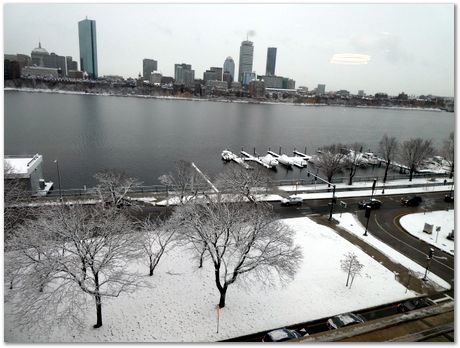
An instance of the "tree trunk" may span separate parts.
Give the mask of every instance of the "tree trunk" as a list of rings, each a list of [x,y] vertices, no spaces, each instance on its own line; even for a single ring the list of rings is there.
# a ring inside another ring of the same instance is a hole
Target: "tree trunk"
[[[412,169],[410,169],[410,174],[409,172],[410,176],[409,180],[411,183],[413,176],[414,170]]]
[[[349,270],[346,283],[346,287],[348,287],[349,277],[350,279],[350,272],[351,274],[350,270]]]
[[[353,166],[350,170],[349,178],[349,182],[348,185],[352,185],[353,173]]]
[[[96,306],[97,318],[97,323],[92,327],[97,328],[98,328],[102,326],[102,306],[101,299],[100,295],[95,295]]]
[[[383,183],[386,183],[387,175],[389,169],[390,163],[388,160],[385,170],[385,175],[384,173]]]
[[[219,306],[220,308],[224,308],[225,306],[225,301],[227,288],[225,285],[221,291],[220,289],[220,297]]]
[[[152,266],[150,266],[149,271],[149,276],[153,276],[153,272],[154,270]]]
[[[351,289],[355,276],[355,274],[353,274],[350,284],[350,289]]]

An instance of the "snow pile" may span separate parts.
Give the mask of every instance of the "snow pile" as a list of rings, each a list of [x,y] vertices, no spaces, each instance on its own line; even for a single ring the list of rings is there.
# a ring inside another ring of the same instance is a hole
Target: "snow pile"
[[[5,341],[10,342],[205,342],[216,341],[321,318],[417,296],[411,291],[406,292],[405,287],[396,281],[394,274],[371,257],[327,227],[320,225],[307,218],[296,218],[282,220],[296,231],[296,243],[302,246],[304,259],[294,280],[283,287],[277,287],[272,283],[262,286],[259,281],[249,278],[242,282],[240,278],[228,289],[226,305],[220,312],[220,333],[216,333],[216,307],[219,297],[213,277],[213,268],[208,260],[200,270],[196,261],[191,259],[189,250],[182,247],[175,248],[162,259],[153,277],[145,276],[144,280],[149,283],[151,287],[143,287],[130,294],[123,294],[114,300],[106,300],[103,305],[103,326],[98,329],[91,328],[95,321],[95,310],[93,304],[88,307],[85,327],[81,329],[70,329],[58,326],[49,328],[36,334],[18,328],[12,317],[9,303],[5,303]],[[361,277],[356,277],[351,288],[345,286],[347,274],[340,269],[340,261],[347,252],[354,252],[364,267]],[[131,265],[147,274],[148,268],[140,261]]]
[[[454,229],[454,210],[450,210],[448,211],[435,211],[431,212],[410,214],[403,216],[400,220],[401,226],[412,235],[454,256],[454,241],[447,239],[447,235]],[[433,232],[430,234],[423,232],[424,224],[426,223],[433,225]],[[441,226],[441,231],[436,232],[436,227]]]
[[[408,258],[373,236],[369,231],[367,236],[364,236],[365,229],[352,213],[344,213],[342,214],[333,214],[333,218],[339,222],[339,226],[342,227],[378,250],[395,262],[399,263],[406,268],[415,272],[419,278],[423,277],[425,270],[425,268]],[[428,280],[435,283],[440,287],[446,289],[450,289],[450,284],[429,271],[428,276]]]

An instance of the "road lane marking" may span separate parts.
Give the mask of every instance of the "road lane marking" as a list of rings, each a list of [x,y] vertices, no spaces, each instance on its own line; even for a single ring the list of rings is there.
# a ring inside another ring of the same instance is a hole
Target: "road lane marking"
[[[423,252],[409,244],[406,243],[393,235],[383,228],[377,220],[377,218],[376,214],[374,214],[374,218],[376,223],[379,227],[382,230],[390,236],[399,242],[405,245],[423,255],[426,256],[426,253]],[[432,260],[445,267],[452,271],[454,271],[454,269],[440,262],[433,258]],[[411,260],[417,263],[419,263],[414,260]],[[399,251],[398,251],[398,252],[402,253]]]

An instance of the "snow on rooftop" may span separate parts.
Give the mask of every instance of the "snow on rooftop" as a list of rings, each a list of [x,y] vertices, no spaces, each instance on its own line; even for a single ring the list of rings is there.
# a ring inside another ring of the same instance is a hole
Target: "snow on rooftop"
[[[219,333],[216,333],[216,305],[219,295],[215,285],[213,267],[209,260],[199,269],[197,261],[191,259],[190,250],[184,247],[178,247],[164,256],[152,277],[147,276],[148,270],[143,259],[131,262],[132,269],[138,269],[147,275],[142,279],[151,286],[138,288],[134,293],[125,293],[114,299],[105,299],[102,308],[104,321],[102,328],[94,329],[95,313],[93,302],[89,299],[84,328],[68,328],[61,326],[52,326],[36,333],[20,329],[11,314],[12,308],[6,299],[4,305],[4,336],[6,342],[211,342],[290,325],[414,297],[414,293],[395,280],[394,274],[359,248],[341,237],[333,230],[306,218],[295,218],[281,220],[296,231],[296,243],[302,247],[304,257],[300,268],[293,281],[282,286],[277,281],[263,284],[248,277],[245,282],[240,278],[228,288],[226,305],[220,312]],[[351,288],[345,286],[347,274],[340,269],[340,261],[347,252],[354,252],[364,266],[362,276],[355,279]]]
[[[10,168],[12,175],[20,175],[29,174],[31,169],[37,164],[38,164],[43,156],[36,154],[35,156],[29,157],[4,157],[4,162],[5,168]]]

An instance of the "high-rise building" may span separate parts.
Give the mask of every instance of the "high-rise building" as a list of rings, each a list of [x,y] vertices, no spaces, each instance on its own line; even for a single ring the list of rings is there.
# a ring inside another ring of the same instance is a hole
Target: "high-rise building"
[[[234,76],[235,69],[235,65],[234,61],[232,57],[228,56],[225,61],[223,67],[224,74],[226,72],[230,73],[232,80],[234,79],[235,75]]]
[[[49,68],[57,68],[60,72],[60,76],[67,76],[67,64],[66,57],[64,56],[60,56],[52,52],[52,53],[46,56],[44,56],[44,65],[42,66]]]
[[[283,89],[295,89],[295,81],[292,79],[285,77],[283,79]]]
[[[253,44],[251,41],[246,41],[241,42],[240,50],[239,63],[238,80],[239,82],[243,82],[243,77],[244,73],[250,73],[252,72],[253,62],[253,53],[254,49]]]
[[[95,20],[90,20],[86,19],[78,22],[79,34],[80,62],[80,67],[82,71],[86,71],[88,75],[91,79],[95,79],[98,77],[97,56],[96,26]]]
[[[188,88],[194,87],[194,70],[191,69],[191,65],[189,64],[181,63],[183,64],[175,64],[175,82],[173,82],[177,85],[183,85],[186,87],[190,87]]]
[[[31,53],[31,57],[32,65],[41,66],[39,67],[44,67],[44,58],[49,55],[48,51],[45,49],[41,47],[41,42],[39,42],[39,46],[38,47],[33,49]]]
[[[150,79],[151,73],[158,70],[157,61],[152,59],[143,59],[143,79],[148,81]]]
[[[275,47],[269,47],[267,50],[266,72],[266,75],[275,75],[275,71],[276,59],[277,48]]]
[[[325,84],[318,84],[316,94],[320,95],[325,94]]]
[[[216,80],[221,81],[222,81],[223,69],[224,68],[218,67],[212,67],[211,66],[210,71],[213,71],[216,75]]]
[[[256,74],[253,72],[244,72],[242,79],[242,85],[244,86],[248,86],[249,82],[256,79]]]
[[[78,71],[78,64],[75,60],[74,62],[71,56],[67,56],[66,59],[67,67],[67,71]]]

